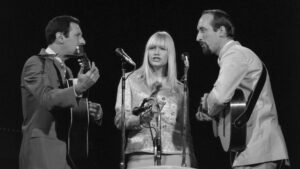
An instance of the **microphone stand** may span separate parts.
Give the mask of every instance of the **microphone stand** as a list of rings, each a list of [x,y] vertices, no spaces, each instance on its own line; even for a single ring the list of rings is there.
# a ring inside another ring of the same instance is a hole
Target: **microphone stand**
[[[183,101],[184,99],[183,108],[183,120],[182,137],[183,144],[182,157],[182,161],[181,166],[185,167],[187,166],[186,161],[186,142],[187,136],[186,138],[187,133],[186,129],[187,123],[187,116],[189,111],[188,106],[189,106],[188,95],[189,97],[188,88],[188,79],[187,81],[188,69],[189,67],[186,65],[185,64],[184,71],[183,81],[184,87],[184,96]]]
[[[126,81],[125,74],[125,70],[124,65],[125,67],[125,62],[122,58],[122,80],[121,84],[122,90],[121,111],[121,130],[122,134],[121,145],[121,156],[120,169],[125,169],[125,145],[126,141],[125,130],[126,127],[125,122],[125,79]]]
[[[129,62],[123,56],[121,60],[122,61],[121,65],[122,73],[121,87],[122,91],[121,110],[121,130],[122,134],[121,145],[121,156],[120,169],[125,169],[125,156],[126,132],[125,134],[126,130],[125,111],[125,83],[126,79],[125,74],[125,63]],[[137,65],[133,64],[132,65],[134,66],[134,70],[133,70],[134,72],[136,68],[135,66]],[[128,78],[131,74],[131,73],[126,77]]]
[[[157,120],[157,130],[156,135],[154,141],[154,159],[155,165],[160,166],[161,164],[161,156],[162,152],[161,143],[161,112],[158,104],[158,111],[159,109]]]

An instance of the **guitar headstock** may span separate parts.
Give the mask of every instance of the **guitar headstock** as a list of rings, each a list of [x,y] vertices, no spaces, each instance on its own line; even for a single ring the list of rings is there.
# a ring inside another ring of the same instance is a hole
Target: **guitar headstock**
[[[77,56],[79,64],[83,69],[83,73],[85,73],[91,69],[91,63],[89,59],[84,51],[84,49],[82,45],[78,46],[77,46],[75,51],[75,55]]]

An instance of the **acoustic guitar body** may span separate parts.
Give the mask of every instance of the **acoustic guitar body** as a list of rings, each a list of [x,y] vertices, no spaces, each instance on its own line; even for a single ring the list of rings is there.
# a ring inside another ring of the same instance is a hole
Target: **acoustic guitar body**
[[[245,124],[241,126],[236,126],[234,122],[242,114],[246,111],[246,103],[244,95],[242,91],[243,90],[237,89],[231,101],[230,102],[220,114],[218,119],[214,121],[215,125],[214,130],[217,130],[217,136],[219,136],[223,148],[227,153],[227,151],[238,152],[244,150],[246,147],[246,138],[247,132],[246,127],[247,125]]]

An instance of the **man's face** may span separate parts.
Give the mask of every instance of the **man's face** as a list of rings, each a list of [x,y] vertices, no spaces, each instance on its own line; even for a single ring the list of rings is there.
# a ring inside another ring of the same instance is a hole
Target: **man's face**
[[[64,37],[64,44],[65,53],[66,55],[70,55],[74,54],[75,51],[77,46],[84,45],[85,43],[85,41],[82,35],[81,29],[80,28],[78,24],[74,23],[70,23],[70,28],[69,35],[68,37]]]
[[[212,54],[210,53],[217,54],[219,38],[219,36],[218,31],[214,32],[212,25],[211,27],[211,22],[213,19],[213,15],[211,14],[203,14],[199,20],[197,27],[198,33],[196,39],[200,44],[200,45],[202,48],[202,52],[205,54]]]

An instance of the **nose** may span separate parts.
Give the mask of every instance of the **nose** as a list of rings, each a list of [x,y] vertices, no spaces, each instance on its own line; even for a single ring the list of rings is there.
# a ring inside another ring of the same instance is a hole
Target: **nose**
[[[157,46],[155,49],[155,54],[159,54],[159,48]]]
[[[85,45],[86,43],[85,39],[82,37],[79,42],[80,42],[80,45]]]
[[[199,31],[196,38],[196,41],[200,42],[201,41],[203,37],[201,32]]]

